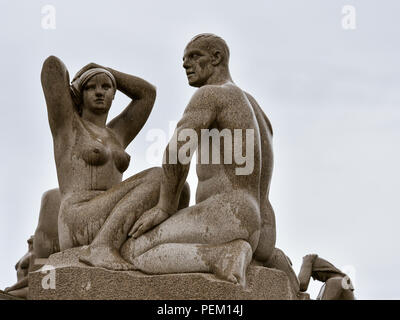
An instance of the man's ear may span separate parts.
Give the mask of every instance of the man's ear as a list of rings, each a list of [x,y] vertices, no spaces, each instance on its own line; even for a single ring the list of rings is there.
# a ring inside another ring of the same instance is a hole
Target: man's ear
[[[213,53],[212,65],[215,66],[221,63],[222,59],[222,54],[219,50],[215,50]]]

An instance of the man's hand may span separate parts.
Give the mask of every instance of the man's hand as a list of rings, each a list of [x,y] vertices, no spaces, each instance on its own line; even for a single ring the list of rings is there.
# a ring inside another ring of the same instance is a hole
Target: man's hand
[[[89,63],[78,71],[76,75],[72,81],[72,82],[76,80],[78,78],[85,72],[91,69],[96,68],[102,68],[108,70],[108,68],[102,66],[95,63]]]
[[[142,215],[136,222],[129,233],[128,236],[132,237],[136,239],[137,238],[152,228],[158,225],[168,218],[169,217],[168,213],[157,207],[154,207],[146,212],[142,214]]]

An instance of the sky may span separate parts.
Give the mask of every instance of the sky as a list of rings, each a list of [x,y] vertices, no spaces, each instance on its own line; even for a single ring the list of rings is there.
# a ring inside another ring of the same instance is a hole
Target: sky
[[[400,136],[399,44],[400,24],[398,17],[400,3],[395,0],[334,0],[330,1],[316,0],[180,1],[176,0],[160,1],[76,1],[0,0],[0,67],[2,74],[0,81],[1,144],[0,173],[0,289],[16,282],[14,265],[27,250],[26,241],[36,230],[42,192],[58,186],[53,153],[53,146],[40,79],[41,66],[48,55],[55,55],[65,63],[71,76],[90,61],[144,78],[157,87],[157,97],[154,108],[144,128],[127,149],[132,159],[124,178],[161,163],[161,155],[149,155],[152,132],[165,132],[166,138],[170,137],[169,127],[178,120],[195,89],[189,86],[182,65],[182,55],[186,44],[196,34],[207,32],[215,33],[225,39],[231,49],[230,66],[232,78],[237,85],[253,95],[271,121],[274,131],[274,172],[272,178],[270,200],[275,210],[277,226],[277,246],[291,258],[295,272],[299,272],[303,255],[316,253],[351,275],[357,299],[400,299],[399,281],[394,276],[400,266],[399,216],[400,164],[399,142]],[[344,29],[342,8],[350,4],[355,10],[355,29]],[[108,119],[119,114],[130,100],[118,92]],[[46,13],[41,9],[50,4],[55,10],[55,25],[43,23]],[[312,281],[308,292],[315,299],[322,284]],[[193,194],[196,187],[196,177],[193,164],[188,178]]]

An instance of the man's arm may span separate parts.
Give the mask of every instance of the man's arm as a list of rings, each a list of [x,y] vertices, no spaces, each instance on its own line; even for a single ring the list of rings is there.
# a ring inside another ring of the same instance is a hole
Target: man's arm
[[[127,235],[137,238],[152,228],[160,224],[170,216],[176,212],[179,204],[179,200],[190,166],[190,160],[193,155],[193,152],[197,149],[198,139],[200,137],[201,129],[208,129],[217,116],[217,110],[218,106],[217,95],[218,88],[214,86],[204,86],[196,91],[184,112],[182,119],[178,123],[174,135],[168,145],[164,154],[163,169],[159,201],[157,206],[144,213],[136,222]],[[188,150],[192,150],[188,162],[182,163],[179,158],[179,151]],[[183,137],[188,134],[197,138],[189,140],[191,142],[181,141],[176,141]],[[182,149],[183,145],[186,148]]]
[[[164,153],[163,168],[163,173],[160,192],[160,198],[157,207],[171,215],[177,211],[180,194],[184,185],[190,166],[190,161],[187,163],[182,163],[180,155],[185,150],[190,150],[190,159],[197,148],[201,134],[201,129],[207,129],[216,118],[217,114],[218,101],[217,100],[219,87],[213,86],[204,86],[196,91],[185,110],[182,118],[178,123],[174,134]],[[179,141],[190,135],[189,141]]]

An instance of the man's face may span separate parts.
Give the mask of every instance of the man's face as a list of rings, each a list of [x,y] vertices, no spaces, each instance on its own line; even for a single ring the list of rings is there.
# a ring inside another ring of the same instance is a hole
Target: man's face
[[[189,84],[194,87],[200,87],[206,84],[208,80],[214,72],[214,67],[211,62],[212,61],[212,57],[210,53],[195,42],[186,47],[183,58],[183,66],[185,69]]]

